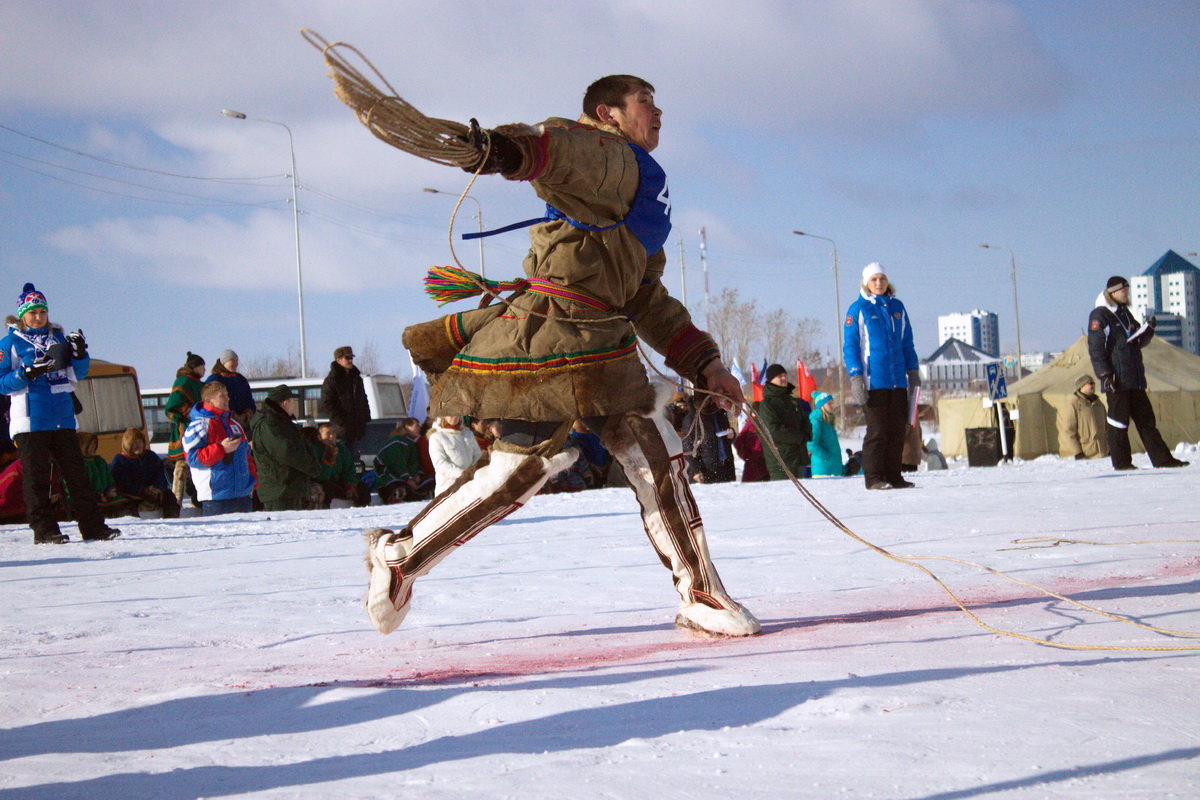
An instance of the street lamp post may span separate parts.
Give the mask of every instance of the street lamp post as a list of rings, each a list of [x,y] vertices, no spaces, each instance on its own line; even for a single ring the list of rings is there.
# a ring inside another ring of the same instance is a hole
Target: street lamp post
[[[842,318],[843,312],[840,299],[839,262],[836,242],[831,238],[797,230],[793,230],[794,235],[818,239],[829,242],[832,247],[832,263],[835,292],[835,324],[833,330],[835,338],[835,347],[833,353],[834,363],[838,378],[839,403],[844,404],[846,400],[844,385],[844,367],[840,364]]]
[[[259,121],[283,127],[288,134],[291,162],[292,202],[294,221],[296,269],[300,338],[300,378],[307,378],[307,361],[301,255],[297,175],[293,136],[290,128],[284,123],[268,119],[249,117],[244,113],[222,108],[221,114],[234,119]]]
[[[477,205],[476,217],[478,232],[483,234],[482,209],[480,202],[470,194],[466,194],[461,196],[472,201]],[[484,241],[482,236],[478,238],[480,277],[486,277],[484,261]],[[459,194],[426,187],[422,190],[427,193],[436,194],[451,195],[458,198]]]
[[[1007,251],[1010,255],[1011,277],[1013,292],[1014,312],[1017,350],[1016,379],[1020,380],[1022,376],[1022,352],[1020,325],[1018,293],[1017,274],[1015,260],[1015,255],[1011,249],[1005,246],[999,246],[981,243],[980,248],[993,249],[999,249]]]

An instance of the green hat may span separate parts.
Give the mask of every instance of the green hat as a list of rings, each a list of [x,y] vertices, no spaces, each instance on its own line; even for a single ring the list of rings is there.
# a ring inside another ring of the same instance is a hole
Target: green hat
[[[267,394],[267,399],[277,403],[281,403],[287,400],[296,398],[297,396],[289,386],[285,384],[281,384],[272,388]]]

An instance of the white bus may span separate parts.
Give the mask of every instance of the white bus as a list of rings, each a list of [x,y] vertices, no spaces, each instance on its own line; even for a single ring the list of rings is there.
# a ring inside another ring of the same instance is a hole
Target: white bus
[[[256,404],[261,404],[271,388],[285,383],[299,396],[297,420],[302,423],[312,423],[326,420],[319,410],[320,392],[324,377],[306,379],[282,377],[278,378],[252,379],[248,381]],[[405,417],[406,403],[399,380],[392,374],[362,375],[372,419]],[[165,453],[170,438],[171,424],[164,411],[171,387],[142,390],[141,395],[146,424],[153,449],[161,454]]]

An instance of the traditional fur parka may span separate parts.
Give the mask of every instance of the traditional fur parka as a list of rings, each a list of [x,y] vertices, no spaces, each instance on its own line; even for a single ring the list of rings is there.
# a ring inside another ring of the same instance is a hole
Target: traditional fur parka
[[[688,309],[668,294],[661,280],[666,260],[661,245],[651,253],[625,222],[642,187],[641,170],[656,168],[615,129],[585,117],[578,122],[553,117],[541,125],[537,137],[521,137],[523,148],[533,154],[527,178],[540,198],[571,219],[593,228],[587,230],[561,218],[535,225],[530,232],[531,247],[523,266],[527,278],[548,283],[550,295],[534,288],[517,294],[511,307],[500,303],[407,328],[403,341],[432,382],[431,414],[550,421],[651,411],[655,397],[635,348],[638,337],[666,358],[667,366],[694,381],[702,367],[719,354],[712,339],[692,326]],[[665,186],[657,200],[660,214],[670,216]]]

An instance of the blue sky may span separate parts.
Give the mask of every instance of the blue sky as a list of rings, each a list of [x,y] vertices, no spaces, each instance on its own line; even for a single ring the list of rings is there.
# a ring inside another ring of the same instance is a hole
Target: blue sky
[[[712,291],[736,287],[744,297],[821,321],[826,348],[833,345],[834,302],[829,244],[792,235],[797,228],[837,240],[844,307],[866,263],[885,263],[911,313],[922,357],[936,348],[936,315],[980,307],[999,313],[1003,348],[1015,344],[1008,252],[978,248],[984,242],[1012,248],[1018,266],[1023,350],[1065,349],[1081,332],[1093,300],[1109,275],[1141,272],[1167,250],[1200,251],[1200,4],[1187,2],[945,0],[678,2],[560,0],[552,8],[520,2],[59,2],[8,0],[0,8],[0,301],[31,279],[49,295],[52,319],[87,332],[95,355],[136,365],[144,386],[168,385],[189,348],[210,359],[227,346],[249,359],[297,347],[298,330],[287,136],[279,126],[220,117],[223,106],[288,124],[296,139],[309,368],[323,375],[334,346],[375,344],[384,371],[408,370],[398,337],[405,326],[439,314],[419,290],[426,266],[449,263],[446,231],[454,197],[422,193],[423,186],[460,192],[468,176],[394,151],[373,139],[332,96],[321,57],[298,36],[302,25],[361,48],[405,98],[430,115],[493,124],[577,115],[582,88],[599,75],[631,71],[653,81],[664,116],[663,142],[655,154],[670,178],[675,222],[667,284],[678,293],[678,240],[683,239],[692,312],[703,315],[697,229],[706,227]],[[534,215],[539,208],[529,188],[491,177],[475,186],[488,228]],[[517,232],[486,242],[488,277],[518,276],[526,240]],[[474,245],[457,246],[466,267],[478,264]],[[472,230],[474,206],[467,203],[457,225]]]

